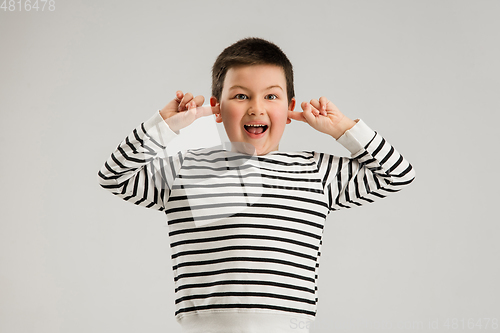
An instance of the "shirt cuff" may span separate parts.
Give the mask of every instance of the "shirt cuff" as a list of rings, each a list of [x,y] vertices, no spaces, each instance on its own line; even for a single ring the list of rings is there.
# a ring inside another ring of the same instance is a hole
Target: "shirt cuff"
[[[364,149],[364,148],[373,138],[376,134],[373,130],[364,123],[360,118],[353,127],[345,132],[337,141],[350,151],[353,155]]]
[[[180,133],[172,131],[168,125],[160,114],[160,109],[149,119],[143,123],[145,129],[148,136],[155,140],[162,145],[165,146],[174,138]]]

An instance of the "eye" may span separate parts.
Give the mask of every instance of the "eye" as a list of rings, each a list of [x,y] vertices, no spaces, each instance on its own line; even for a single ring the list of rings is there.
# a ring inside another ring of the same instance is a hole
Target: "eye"
[[[247,96],[243,94],[236,94],[234,98],[239,100],[243,100],[248,99],[248,96]]]
[[[273,94],[270,94],[266,96],[266,99],[273,100],[277,99],[278,98],[277,95]]]

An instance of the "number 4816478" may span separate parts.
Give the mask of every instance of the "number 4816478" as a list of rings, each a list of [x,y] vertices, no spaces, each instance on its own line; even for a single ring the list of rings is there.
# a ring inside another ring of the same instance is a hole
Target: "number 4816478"
[[[0,5],[0,9],[11,12],[18,11],[44,11],[46,10],[51,11],[55,11],[55,0],[33,0],[35,1],[29,0],[3,0],[2,4]]]

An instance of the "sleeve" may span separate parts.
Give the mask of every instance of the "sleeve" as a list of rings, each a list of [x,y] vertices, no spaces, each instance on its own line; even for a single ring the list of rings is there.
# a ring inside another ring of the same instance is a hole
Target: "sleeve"
[[[98,179],[100,186],[121,198],[137,205],[164,211],[171,189],[171,187],[182,164],[182,153],[180,152],[174,156],[168,156],[166,152],[166,146],[178,133],[172,131],[157,111],[151,118],[134,129],[118,146],[98,172]]]
[[[356,125],[345,133],[337,141],[351,152],[351,158],[328,156],[324,162],[327,170],[325,183],[328,196],[330,210],[360,206],[365,203],[371,203],[376,200],[385,197],[391,193],[397,192],[412,182],[415,177],[415,172],[411,164],[390,144],[381,136],[366,125],[362,120],[358,120]]]

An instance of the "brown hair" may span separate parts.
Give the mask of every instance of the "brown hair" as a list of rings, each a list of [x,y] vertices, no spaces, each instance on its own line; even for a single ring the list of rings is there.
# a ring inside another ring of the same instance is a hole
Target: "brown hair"
[[[219,55],[214,64],[212,70],[212,95],[218,100],[220,100],[223,88],[223,85],[227,71],[232,67],[254,65],[275,65],[281,67],[284,72],[286,80],[287,97],[289,104],[295,95],[294,91],[293,76],[293,68],[291,63],[285,54],[278,46],[273,43],[260,38],[252,38],[243,39],[229,46]]]

